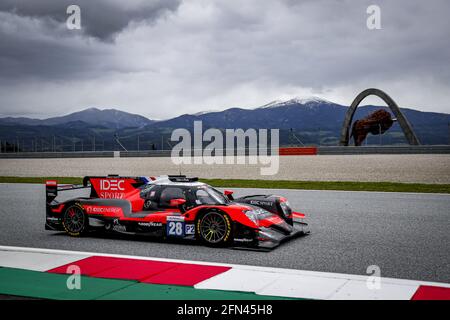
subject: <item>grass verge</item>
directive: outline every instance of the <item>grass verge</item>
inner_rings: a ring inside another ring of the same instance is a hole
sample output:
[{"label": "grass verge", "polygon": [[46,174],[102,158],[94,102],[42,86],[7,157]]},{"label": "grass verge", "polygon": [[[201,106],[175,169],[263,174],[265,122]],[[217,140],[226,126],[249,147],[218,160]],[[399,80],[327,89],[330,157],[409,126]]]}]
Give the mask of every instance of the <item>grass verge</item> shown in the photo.
[{"label": "grass verge", "polygon": [[278,180],[253,180],[203,179],[204,182],[217,187],[255,188],[288,189],[311,190],[328,190],[351,191],[372,191],[395,192],[438,193],[450,193],[450,184],[430,184],[408,183],[380,182],[363,182],[341,181],[300,181]]},{"label": "grass verge", "polygon": [[[200,179],[204,182],[216,187],[243,188],[287,189],[312,190],[331,190],[354,191],[372,191],[395,192],[439,193],[450,193],[450,184],[430,184],[408,183],[380,182],[363,182],[341,181],[300,181],[278,180],[254,180],[232,179]],[[82,183],[82,177],[8,177],[4,176],[0,178],[0,183],[45,183],[46,180],[56,180],[60,183],[67,184],[78,184]]]}]

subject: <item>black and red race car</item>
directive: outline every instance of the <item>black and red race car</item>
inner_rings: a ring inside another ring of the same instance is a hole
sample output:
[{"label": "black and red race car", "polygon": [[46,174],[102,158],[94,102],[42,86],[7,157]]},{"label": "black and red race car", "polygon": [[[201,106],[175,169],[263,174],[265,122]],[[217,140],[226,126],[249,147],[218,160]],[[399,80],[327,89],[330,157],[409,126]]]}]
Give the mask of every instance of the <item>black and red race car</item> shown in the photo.
[{"label": "black and red race car", "polygon": [[[288,201],[284,197],[272,195],[255,195],[234,199],[232,191],[221,192],[197,179],[183,176],[139,177],[110,176],[85,177],[82,185],[58,185],[57,181],[46,181],[46,230],[64,231],[71,236],[80,236],[90,231],[99,230],[110,232],[147,235],[163,238],[176,238],[196,240],[210,246],[230,246],[260,249],[271,249],[279,245],[282,241],[298,236],[307,234],[304,214],[292,211]],[[78,189],[87,189],[88,194],[67,199],[63,201],[59,199],[63,192]]]}]

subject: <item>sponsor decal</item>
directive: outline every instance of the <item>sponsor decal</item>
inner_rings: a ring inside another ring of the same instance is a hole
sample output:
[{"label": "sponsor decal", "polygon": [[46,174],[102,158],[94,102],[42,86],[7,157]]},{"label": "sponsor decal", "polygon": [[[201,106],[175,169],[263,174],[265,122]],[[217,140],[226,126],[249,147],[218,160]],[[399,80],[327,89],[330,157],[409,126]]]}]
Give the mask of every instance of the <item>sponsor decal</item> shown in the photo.
[{"label": "sponsor decal", "polygon": [[102,198],[113,199],[120,199],[124,198],[124,193],[125,189],[124,184],[125,184],[125,180],[121,179],[103,179],[101,180],[100,181],[100,197]]},{"label": "sponsor decal", "polygon": [[183,221],[183,222],[185,221],[185,217],[183,216],[167,216],[167,221]]},{"label": "sponsor decal", "polygon": [[185,227],[185,234],[187,235],[191,235],[195,234],[195,225],[193,224],[186,224]]},{"label": "sponsor decal", "polygon": [[121,232],[125,232],[127,231],[125,226],[121,225],[114,225],[113,228],[114,231]]},{"label": "sponsor decal", "polygon": [[247,242],[245,243],[249,242],[252,242],[253,240],[254,239],[240,238],[235,238],[234,241],[236,242],[240,242],[242,243]]},{"label": "sponsor decal", "polygon": [[127,230],[126,231],[126,226],[120,225],[119,221],[118,219],[114,219],[113,222],[113,230],[119,232],[126,232]]},{"label": "sponsor decal", "polygon": [[264,201],[256,200],[252,200],[251,199],[250,204],[257,205],[268,206],[272,206],[273,204],[273,202]]},{"label": "sponsor decal", "polygon": [[85,205],[84,207],[87,213],[90,214],[97,214],[110,213],[117,214],[121,212],[121,208],[115,207],[96,206],[87,206]]},{"label": "sponsor decal", "polygon": [[151,208],[152,204],[152,201],[150,200],[146,200],[144,203],[144,208],[147,209]]},{"label": "sponsor decal", "polygon": [[148,227],[161,227],[162,225],[162,223],[158,222],[142,222],[138,223],[139,226]]},{"label": "sponsor decal", "polygon": [[60,218],[52,217],[47,217],[46,220],[49,221],[60,221]]}]

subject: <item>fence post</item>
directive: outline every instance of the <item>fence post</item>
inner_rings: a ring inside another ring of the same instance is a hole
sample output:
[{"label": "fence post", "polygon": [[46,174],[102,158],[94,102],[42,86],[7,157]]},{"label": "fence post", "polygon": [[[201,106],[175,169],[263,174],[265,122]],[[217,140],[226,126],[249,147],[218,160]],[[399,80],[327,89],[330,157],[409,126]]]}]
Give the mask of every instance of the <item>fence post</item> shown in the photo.
[{"label": "fence post", "polygon": [[318,141],[319,139],[318,145],[320,148],[321,144],[321,129],[319,126],[318,133],[319,138]]},{"label": "fence post", "polygon": [[380,135],[379,140],[379,144],[381,147],[382,143],[382,139],[381,128],[381,124],[380,123],[378,124],[379,128],[379,137]]},{"label": "fence post", "polygon": [[450,122],[448,122],[448,143],[450,146]]}]

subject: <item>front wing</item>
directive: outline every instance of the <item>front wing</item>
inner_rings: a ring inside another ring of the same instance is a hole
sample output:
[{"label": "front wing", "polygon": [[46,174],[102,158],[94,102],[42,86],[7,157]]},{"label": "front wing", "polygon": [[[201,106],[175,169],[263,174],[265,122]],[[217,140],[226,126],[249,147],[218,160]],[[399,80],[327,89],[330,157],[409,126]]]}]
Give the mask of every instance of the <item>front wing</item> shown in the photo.
[{"label": "front wing", "polygon": [[267,228],[262,227],[258,230],[253,232],[251,237],[240,237],[239,232],[235,235],[234,242],[234,249],[247,250],[265,251],[269,251],[277,247],[281,244],[287,241],[303,236],[310,234],[310,232],[307,228],[307,223],[302,222],[300,221],[294,220],[291,232],[287,234],[273,227]]}]

